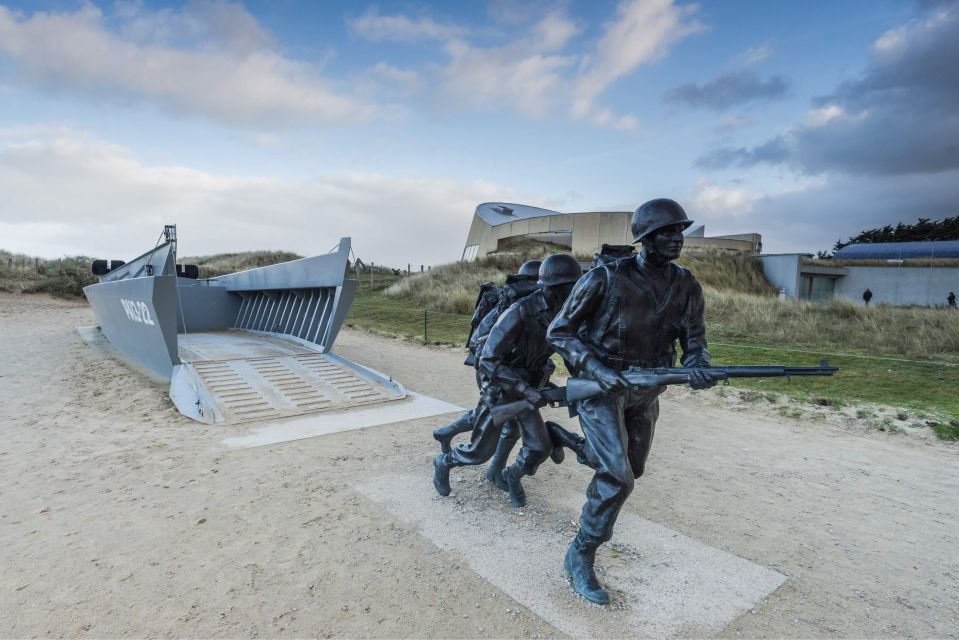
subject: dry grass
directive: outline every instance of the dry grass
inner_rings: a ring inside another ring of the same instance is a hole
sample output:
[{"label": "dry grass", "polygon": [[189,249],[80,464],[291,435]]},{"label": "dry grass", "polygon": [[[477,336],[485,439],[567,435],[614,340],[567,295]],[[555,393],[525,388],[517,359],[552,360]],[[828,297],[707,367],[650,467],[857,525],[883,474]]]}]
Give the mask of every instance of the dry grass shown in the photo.
[{"label": "dry grass", "polygon": [[921,358],[959,357],[959,313],[947,309],[907,308],[884,305],[865,307],[840,297],[819,303],[745,294],[707,287],[705,291],[707,302],[706,315],[710,336],[745,344],[816,348]]},{"label": "dry grass", "polygon": [[209,278],[249,269],[266,266],[302,258],[302,256],[294,253],[282,251],[254,251],[238,253],[226,253],[207,256],[178,258],[178,262],[182,264],[194,264],[198,266],[201,278]]},{"label": "dry grass", "polygon": [[[45,260],[0,250],[0,290],[11,292],[44,292],[63,297],[82,296],[82,288],[97,281],[91,270],[92,258],[84,256],[71,256],[53,260]],[[240,253],[230,253],[179,259],[180,264],[197,264],[200,269],[200,277],[212,277],[252,268],[270,265],[300,258],[298,254],[281,251],[256,251]]]},{"label": "dry grass", "polygon": [[[427,273],[413,275],[394,284],[385,290],[386,297],[406,301],[412,306],[423,307],[449,313],[471,314],[480,284],[489,281],[503,283],[507,274],[514,273],[524,261],[543,258],[554,253],[568,251],[563,246],[526,240],[508,246],[509,252],[495,254],[471,263],[458,262],[437,266]],[[704,285],[737,291],[773,295],[774,289],[764,278],[758,260],[737,252],[706,250],[685,253],[679,262],[692,270]],[[590,257],[580,255],[578,259],[589,262]]]},{"label": "dry grass", "polygon": [[423,307],[448,313],[471,315],[481,283],[491,281],[497,284],[503,283],[507,275],[515,272],[524,261],[531,258],[518,254],[510,253],[486,257],[475,262],[457,262],[437,266],[425,273],[416,274],[402,279],[389,286],[384,292],[385,297],[403,301],[410,306]]},{"label": "dry grass", "polygon": [[46,260],[0,250],[0,291],[32,293],[43,292],[61,297],[82,296],[82,288],[97,281],[91,271],[92,259],[85,256],[70,256],[53,260]]},{"label": "dry grass", "polygon": [[775,288],[765,279],[760,262],[753,256],[745,253],[712,249],[690,250],[686,249],[676,262],[690,269],[704,287],[711,287],[715,289],[763,295],[772,295],[776,293]]}]

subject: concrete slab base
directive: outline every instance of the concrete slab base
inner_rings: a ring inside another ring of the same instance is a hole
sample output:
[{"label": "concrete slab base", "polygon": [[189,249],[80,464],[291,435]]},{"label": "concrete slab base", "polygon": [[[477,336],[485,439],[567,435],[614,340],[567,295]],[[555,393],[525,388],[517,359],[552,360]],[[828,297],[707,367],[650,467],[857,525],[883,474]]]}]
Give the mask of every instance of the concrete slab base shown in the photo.
[{"label": "concrete slab base", "polygon": [[[462,558],[474,571],[563,633],[576,637],[701,637],[717,633],[780,586],[787,579],[782,574],[701,542],[666,527],[625,512],[618,519],[614,544],[602,546],[596,563],[601,582],[609,589],[614,602],[607,607],[594,606],[576,595],[568,585],[562,565],[566,550],[575,533],[582,496],[564,496],[552,503],[518,510],[509,507],[505,495],[482,480],[482,470],[470,470],[453,479],[457,492],[446,498],[436,497],[428,471],[421,476],[385,474],[356,487],[363,496],[382,505],[399,520],[410,523],[437,546]],[[542,481],[540,474],[529,482]]]},{"label": "concrete slab base", "polygon": [[228,449],[237,449],[263,446],[346,431],[382,425],[450,413],[465,412],[464,408],[427,396],[407,391],[407,398],[365,408],[354,408],[350,410],[317,414],[269,423],[255,428],[247,435],[224,439],[220,444]]}]

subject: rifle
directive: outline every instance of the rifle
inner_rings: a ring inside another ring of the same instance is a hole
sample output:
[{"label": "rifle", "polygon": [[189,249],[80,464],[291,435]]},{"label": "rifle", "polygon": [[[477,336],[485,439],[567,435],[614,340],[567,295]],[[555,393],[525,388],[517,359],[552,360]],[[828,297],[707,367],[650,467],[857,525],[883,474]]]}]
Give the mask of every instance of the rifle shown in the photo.
[{"label": "rifle", "polygon": [[[832,376],[839,367],[830,367],[824,359],[818,367],[792,367],[773,365],[713,366],[699,369],[687,368],[649,368],[631,367],[620,372],[629,384],[630,389],[644,388],[689,383],[691,371],[702,371],[714,380],[728,382],[732,378],[783,377],[788,379],[794,376]],[[491,407],[490,412],[495,425],[499,426],[524,412],[548,405],[554,407],[570,406],[577,402],[601,395],[605,392],[596,380],[575,377],[568,380],[566,387],[552,387],[540,390],[542,401],[536,405],[525,399]]]}]

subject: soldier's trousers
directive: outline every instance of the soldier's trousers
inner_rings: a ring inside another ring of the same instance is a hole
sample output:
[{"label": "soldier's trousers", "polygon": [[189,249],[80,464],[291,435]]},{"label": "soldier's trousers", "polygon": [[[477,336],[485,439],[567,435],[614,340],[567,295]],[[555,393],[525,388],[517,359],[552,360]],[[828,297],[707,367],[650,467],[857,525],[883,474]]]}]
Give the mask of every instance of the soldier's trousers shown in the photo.
[{"label": "soldier's trousers", "polygon": [[552,443],[546,426],[538,410],[527,411],[506,423],[502,428],[496,426],[486,405],[482,404],[476,409],[475,422],[470,443],[454,447],[450,453],[446,455],[446,462],[451,467],[483,464],[491,458],[502,438],[506,451],[512,448],[521,433],[523,444],[515,462],[520,465],[528,475],[534,474],[539,465],[548,458],[552,450]]},{"label": "soldier's trousers", "polygon": [[650,449],[659,412],[658,397],[666,387],[655,387],[648,389],[628,391],[622,394],[600,396],[577,404],[582,431],[587,442],[586,454],[594,475],[587,489],[587,499],[581,514],[581,531],[602,542],[610,541],[618,514],[634,487],[634,480],[643,474]]}]

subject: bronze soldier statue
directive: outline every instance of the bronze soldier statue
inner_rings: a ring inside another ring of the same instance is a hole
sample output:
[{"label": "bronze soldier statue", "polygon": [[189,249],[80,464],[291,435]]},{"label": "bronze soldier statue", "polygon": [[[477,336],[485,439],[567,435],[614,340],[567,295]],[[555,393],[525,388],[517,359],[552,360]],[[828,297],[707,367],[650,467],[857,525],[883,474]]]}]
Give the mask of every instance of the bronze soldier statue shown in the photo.
[{"label": "bronze soldier statue", "polygon": [[475,332],[482,319],[495,307],[500,297],[496,285],[492,282],[486,282],[480,285],[480,291],[477,298],[470,324],[470,329],[465,346],[469,349]]},{"label": "bronze soldier statue", "polygon": [[[552,370],[550,359],[553,350],[546,341],[547,328],[582,273],[579,263],[566,253],[546,257],[539,270],[538,290],[514,304],[501,314],[489,333],[482,350],[479,365],[481,373],[488,382],[483,389],[475,415],[475,423],[469,445],[461,445],[434,458],[434,486],[440,495],[450,494],[449,475],[450,469],[458,466],[483,464],[492,456],[502,431],[493,421],[490,409],[498,405],[524,399],[537,406],[543,401],[538,388],[544,384]],[[501,472],[513,506],[524,506],[526,501],[521,477],[535,474],[538,467],[553,451],[550,434],[537,408],[532,407],[515,418],[522,436],[523,444],[514,464]]]},{"label": "bronze soldier statue", "polygon": [[601,266],[612,262],[626,258],[630,258],[634,256],[635,247],[632,245],[612,245],[603,243],[600,252],[594,254],[592,262],[593,267]]},{"label": "bronze soldier statue", "polygon": [[[540,259],[524,262],[515,274],[507,276],[505,285],[488,290],[487,283],[482,285],[480,294],[471,324],[471,334],[468,342],[469,354],[464,364],[474,367],[478,386],[481,392],[484,385],[478,368],[479,354],[492,327],[501,313],[514,303],[538,289],[538,274],[541,263]],[[506,491],[506,486],[500,474],[509,455],[519,438],[519,428],[513,420],[503,427],[501,437],[487,471],[487,479]],[[432,435],[440,444],[442,453],[448,453],[451,449],[451,441],[457,434],[472,431],[475,425],[476,409],[471,409],[450,424],[437,428]],[[473,324],[479,313],[483,313],[479,321]]]},{"label": "bronze soldier statue", "polygon": [[[574,448],[595,471],[587,490],[587,499],[580,518],[580,531],[570,546],[563,564],[575,590],[592,603],[607,604],[610,597],[600,585],[593,570],[597,547],[611,539],[617,516],[644,469],[659,412],[658,397],[666,387],[631,388],[620,372],[629,366],[670,367],[676,360],[675,341],[681,343],[683,367],[698,368],[690,377],[689,385],[700,390],[716,383],[702,368],[710,367],[703,316],[704,300],[700,285],[688,270],[673,263],[683,248],[683,232],[691,223],[682,207],[672,199],[654,199],[637,208],[630,223],[635,242],[643,245],[639,255],[596,267],[583,276],[548,329],[548,341],[567,362],[572,375],[596,379],[605,394],[576,404],[585,441],[585,447],[569,434],[564,443]],[[551,429],[553,438],[563,441],[563,434]]]}]

